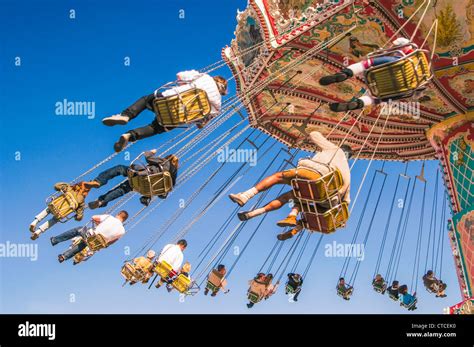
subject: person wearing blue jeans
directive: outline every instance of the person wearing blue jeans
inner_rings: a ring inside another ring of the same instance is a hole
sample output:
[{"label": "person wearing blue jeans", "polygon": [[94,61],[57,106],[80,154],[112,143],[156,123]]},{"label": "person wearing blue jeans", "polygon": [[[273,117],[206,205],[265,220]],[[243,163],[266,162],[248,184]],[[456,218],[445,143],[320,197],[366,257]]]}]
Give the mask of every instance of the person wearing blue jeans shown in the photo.
[{"label": "person wearing blue jeans", "polygon": [[[132,191],[132,188],[127,180],[115,188],[100,196],[99,196],[98,200],[92,202],[88,205],[92,209],[99,207],[105,207],[109,202],[118,198]],[[97,176],[94,180],[96,182],[101,186],[102,186],[108,183],[108,181],[118,176],[127,177],[129,167],[124,165],[118,165],[104,171]]]},{"label": "person wearing blue jeans", "polygon": [[[361,76],[365,71],[371,67],[397,61],[414,51],[408,39],[403,38],[399,38],[393,41],[393,46],[400,46],[400,51],[403,54],[396,52],[392,55],[383,56],[371,58],[350,65],[343,69],[338,73],[320,78],[319,84],[323,86],[342,82],[354,76]],[[334,112],[344,112],[350,110],[362,109],[366,106],[377,104],[387,100],[379,100],[367,94],[359,98],[356,98],[348,102],[332,103],[329,105],[331,110]]]},{"label": "person wearing blue jeans", "polygon": [[54,246],[60,243],[65,241],[70,240],[76,237],[80,237],[83,239],[78,244],[74,245],[67,250],[63,253],[58,256],[58,261],[62,262],[71,258],[82,251],[82,250],[88,246],[84,240],[87,237],[86,234],[87,229],[84,227],[76,227],[65,232],[57,236],[50,238],[51,244]]},{"label": "person wearing blue jeans", "polygon": [[[133,169],[144,175],[162,172],[169,172],[172,179],[172,185],[175,185],[177,176],[179,159],[175,156],[171,154],[163,158],[156,156],[156,150],[153,150],[145,152],[146,165],[133,164]],[[119,176],[128,177],[128,173],[129,167],[124,165],[117,165],[102,172],[93,180],[89,182],[84,182],[85,187],[90,188],[98,188],[107,184],[112,179]],[[117,187],[98,197],[98,199],[89,203],[88,205],[90,209],[95,209],[99,207],[105,207],[109,202],[118,198],[132,191],[133,189],[128,179]],[[142,196],[139,201],[147,207],[150,202],[152,197]],[[159,198],[166,198],[166,195],[163,195]]]}]

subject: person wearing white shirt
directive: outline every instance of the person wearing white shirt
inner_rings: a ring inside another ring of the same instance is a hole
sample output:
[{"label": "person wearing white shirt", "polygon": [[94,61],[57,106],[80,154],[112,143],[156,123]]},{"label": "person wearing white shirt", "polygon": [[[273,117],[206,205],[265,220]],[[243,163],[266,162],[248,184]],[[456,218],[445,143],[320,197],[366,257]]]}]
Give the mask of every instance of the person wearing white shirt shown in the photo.
[{"label": "person wearing white shirt", "polygon": [[[153,111],[153,102],[155,98],[164,98],[182,93],[194,88],[205,91],[209,100],[211,108],[210,114],[205,122],[197,123],[197,127],[201,128],[211,119],[220,113],[222,100],[221,97],[227,94],[227,80],[221,76],[217,76],[213,77],[207,74],[194,70],[179,72],[177,75],[177,86],[161,92],[157,90],[152,94],[144,96],[138,100],[119,114],[104,118],[102,121],[104,125],[110,126],[127,124],[131,120],[137,117],[140,113],[146,109]],[[114,146],[114,151],[119,152],[125,148],[129,141],[136,141],[168,131],[175,127],[164,127],[158,123],[156,118],[149,125],[132,130],[127,132],[121,136]]]},{"label": "person wearing white shirt", "polygon": [[[163,249],[158,257],[157,262],[162,262],[164,261],[169,264],[172,268],[172,272],[169,276],[170,280],[177,275],[180,269],[184,259],[184,255],[183,253],[187,246],[187,240],[181,239],[175,244],[167,244]],[[158,288],[164,283],[164,279],[160,279],[160,281],[156,284],[156,288]]]},{"label": "person wearing white shirt", "polygon": [[[258,193],[265,191],[277,184],[284,184],[291,185],[291,180],[297,177],[302,179],[315,180],[328,173],[330,169],[339,169],[343,180],[343,185],[339,192],[342,197],[343,201],[350,202],[349,189],[350,191],[350,171],[348,160],[352,154],[350,147],[344,145],[339,147],[328,140],[319,132],[314,131],[309,134],[310,139],[320,150],[310,159],[301,159],[298,163],[297,168],[279,172],[267,177],[250,189],[244,192],[229,195],[230,199],[241,206],[243,206]],[[269,203],[263,207],[251,211],[241,212],[238,215],[239,219],[244,221],[280,208],[287,203],[295,199],[292,189]],[[276,224],[281,227],[297,227],[291,231],[291,235],[287,233],[278,235],[279,240],[284,240],[294,235],[301,230],[301,225],[298,223],[296,218],[299,212],[299,208],[295,205],[292,209],[288,217]]]},{"label": "person wearing white shirt", "polygon": [[78,227],[67,231],[57,236],[50,238],[51,244],[54,246],[59,243],[72,239],[76,237],[81,237],[82,241],[71,247],[63,253],[58,256],[58,259],[60,263],[73,257],[87,247],[85,240],[87,237],[100,234],[105,240],[108,246],[114,243],[121,238],[125,234],[125,230],[123,224],[128,218],[128,213],[124,210],[119,212],[116,216],[108,215],[96,215],[92,217],[92,221],[95,227],[88,229],[85,227]]}]

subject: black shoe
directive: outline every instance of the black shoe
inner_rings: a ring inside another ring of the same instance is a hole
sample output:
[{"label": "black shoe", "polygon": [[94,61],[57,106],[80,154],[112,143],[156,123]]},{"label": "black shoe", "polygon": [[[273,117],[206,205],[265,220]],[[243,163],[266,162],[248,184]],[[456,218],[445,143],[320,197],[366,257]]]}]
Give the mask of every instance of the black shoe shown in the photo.
[{"label": "black shoe", "polygon": [[248,215],[248,212],[239,212],[238,215],[239,220],[242,221],[246,221],[252,218]]},{"label": "black shoe", "polygon": [[114,149],[117,153],[122,151],[127,145],[128,144],[128,140],[123,134],[119,139],[114,145]]},{"label": "black shoe", "polygon": [[148,206],[150,204],[151,200],[151,198],[149,197],[144,196],[140,197],[140,203],[144,205],[144,206]]},{"label": "black shoe", "polygon": [[53,247],[54,246],[59,242],[55,242],[54,239],[56,238],[52,237],[51,236],[50,241]]},{"label": "black shoe", "polygon": [[58,256],[58,260],[60,264],[61,263],[65,261],[65,258],[62,254]]},{"label": "black shoe", "polygon": [[213,292],[211,295],[211,297],[215,297],[217,294],[217,292]]},{"label": "black shoe", "polygon": [[346,68],[335,74],[327,76],[322,77],[319,81],[319,84],[323,86],[330,85],[330,84],[342,82],[353,76],[353,74],[352,70]]},{"label": "black shoe", "polygon": [[281,241],[284,241],[293,237],[293,235],[290,230],[289,232],[283,233],[277,235],[277,239]]},{"label": "black shoe", "polygon": [[252,303],[248,303],[247,306],[249,309],[253,307],[253,304]]},{"label": "black shoe", "polygon": [[207,289],[204,290],[204,295],[208,295],[209,290]]},{"label": "black shoe", "polygon": [[96,201],[89,202],[88,206],[89,206],[90,209],[95,209],[103,206],[104,205],[103,201],[99,200],[94,200]]},{"label": "black shoe", "polygon": [[348,102],[336,103],[330,103],[330,107],[331,111],[336,112],[345,112],[351,110],[362,109],[364,106],[363,100],[357,99],[356,100]]}]

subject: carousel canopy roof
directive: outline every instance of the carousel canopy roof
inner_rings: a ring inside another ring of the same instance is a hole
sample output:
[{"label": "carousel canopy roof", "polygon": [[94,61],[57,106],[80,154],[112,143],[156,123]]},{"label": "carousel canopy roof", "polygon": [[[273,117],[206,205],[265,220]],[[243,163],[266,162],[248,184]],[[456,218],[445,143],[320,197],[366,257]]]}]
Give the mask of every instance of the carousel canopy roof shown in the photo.
[{"label": "carousel canopy roof", "polygon": [[[426,136],[426,130],[449,117],[472,110],[474,101],[474,76],[473,69],[474,47],[474,0],[439,0],[429,6],[423,21],[420,10],[401,31],[399,36],[410,37],[419,23],[421,24],[413,40],[419,47],[429,35],[424,47],[431,51],[434,39],[428,33],[434,19],[438,18],[438,37],[432,66],[434,77],[423,92],[393,108],[385,125],[385,116],[380,117],[381,105],[364,110],[359,119],[359,111],[344,113],[333,113],[328,106],[329,102],[346,101],[368,91],[363,79],[353,78],[341,83],[323,87],[317,82],[322,76],[335,73],[348,64],[360,61],[369,53],[384,46],[392,36],[423,2],[419,0],[384,0],[372,2],[346,0],[332,1],[310,0],[249,0],[249,6],[238,14],[235,38],[222,52],[235,77],[240,98],[246,107],[251,124],[289,146],[310,150],[316,150],[304,134],[317,129],[335,143],[347,136],[346,143],[355,151],[362,149],[360,158],[372,158],[386,160],[410,160],[433,159],[435,153]],[[342,36],[328,49],[323,45]],[[347,31],[351,34],[342,38]]]}]

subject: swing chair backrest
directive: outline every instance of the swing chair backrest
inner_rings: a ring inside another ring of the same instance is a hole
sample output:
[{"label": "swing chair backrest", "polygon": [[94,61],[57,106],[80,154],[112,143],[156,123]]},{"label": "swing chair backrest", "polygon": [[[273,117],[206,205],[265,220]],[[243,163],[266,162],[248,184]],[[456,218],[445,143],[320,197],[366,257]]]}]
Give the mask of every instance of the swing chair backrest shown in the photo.
[{"label": "swing chair backrest", "polygon": [[210,273],[210,274],[208,278],[208,283],[212,284],[213,286],[218,288],[219,287],[221,286],[222,282],[223,275],[218,272],[214,270]]},{"label": "swing chair backrest", "polygon": [[81,263],[85,258],[89,257],[90,249],[87,247],[85,247],[82,251],[76,254],[73,259],[75,264]]},{"label": "swing chair backrest", "polygon": [[261,299],[260,295],[257,293],[250,291],[248,293],[248,300],[252,303],[254,304],[258,303]]},{"label": "swing chair backrest", "polygon": [[204,90],[193,88],[176,95],[165,97],[155,98],[153,102],[153,106],[158,122],[165,127],[168,126],[178,126],[196,122],[202,120],[210,114],[211,108],[207,94]]},{"label": "swing chair backrest", "polygon": [[167,171],[161,172],[145,175],[140,175],[137,171],[130,168],[128,172],[129,183],[133,190],[137,192],[143,196],[149,197],[158,196],[164,196],[172,190],[173,186],[171,174]]},{"label": "swing chair backrest", "polygon": [[295,178],[291,182],[294,194],[299,199],[311,200],[315,202],[323,202],[336,195],[343,186],[343,180],[339,169],[331,169],[328,173],[315,180],[311,180]]},{"label": "swing chair backrest", "polygon": [[121,274],[127,281],[131,281],[135,279],[135,269],[133,265],[133,264],[127,262],[127,263],[124,264],[121,270]]},{"label": "swing chair backrest", "polygon": [[61,222],[64,222],[72,218],[73,214],[79,206],[79,204],[72,193],[73,192],[63,192],[62,194],[56,197],[52,198],[48,204],[48,208],[51,213],[55,218]]},{"label": "swing chair backrest", "polygon": [[[395,98],[405,98],[410,97],[418,90],[422,88],[431,80],[432,76],[426,50],[422,50],[416,49],[415,51],[403,57],[396,61],[374,66],[365,71],[365,79],[368,87],[372,95],[377,98],[384,100]],[[386,56],[388,53],[378,53],[380,54],[368,55],[372,58],[380,56]]]},{"label": "swing chair backrest", "polygon": [[287,294],[295,294],[296,290],[291,286],[287,283],[286,286],[285,290]]},{"label": "swing chair backrest", "polygon": [[95,252],[107,247],[109,245],[108,244],[104,237],[100,234],[97,234],[87,237],[86,241],[87,247],[91,250],[89,251]]},{"label": "swing chair backrest", "polygon": [[171,265],[165,261],[162,261],[157,263],[154,269],[154,272],[159,275],[162,279],[164,279],[168,278],[173,271],[173,269]]},{"label": "swing chair backrest", "polygon": [[302,218],[301,220],[305,229],[311,232],[320,232],[326,234],[333,233],[339,228],[344,227],[349,217],[349,211],[347,202],[342,202],[327,210],[322,208],[312,201],[299,199],[300,203]]},{"label": "swing chair backrest", "polygon": [[378,293],[382,293],[385,289],[386,291],[387,286],[385,282],[380,283],[376,282],[373,283],[373,289]]},{"label": "swing chair backrest", "polygon": [[191,285],[191,279],[183,274],[181,274],[172,282],[172,286],[181,293],[187,293]]},{"label": "swing chair backrest", "polygon": [[401,306],[405,308],[409,309],[416,305],[417,301],[417,298],[415,298],[414,301],[409,304],[405,304],[402,300],[400,303],[400,307]]}]

